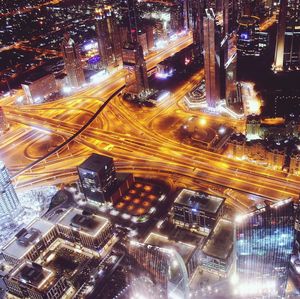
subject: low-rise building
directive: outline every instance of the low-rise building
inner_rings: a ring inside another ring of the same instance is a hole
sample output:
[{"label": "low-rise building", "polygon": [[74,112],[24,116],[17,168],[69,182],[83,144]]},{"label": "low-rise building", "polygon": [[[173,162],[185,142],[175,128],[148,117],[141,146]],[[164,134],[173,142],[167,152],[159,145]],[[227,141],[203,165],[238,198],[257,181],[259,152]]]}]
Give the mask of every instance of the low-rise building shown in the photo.
[{"label": "low-rise building", "polygon": [[10,273],[4,279],[8,292],[12,294],[21,298],[49,299],[57,299],[62,297],[68,287],[68,282],[64,276],[58,276],[55,272],[40,265],[29,261],[24,261]]},{"label": "low-rise building", "polygon": [[225,200],[225,198],[216,196],[201,192],[197,192],[192,190],[182,189],[177,196],[174,202],[173,206],[171,210],[171,220],[174,224],[178,226],[200,234],[207,235],[212,231],[214,227],[218,220],[222,217]]},{"label": "low-rise building", "polygon": [[245,145],[246,139],[245,135],[244,135],[240,133],[235,133],[233,134],[232,134],[228,142],[227,146],[227,150],[230,156],[232,157],[241,159],[244,155],[245,149]]},{"label": "low-rise building", "polygon": [[300,151],[297,146],[292,152],[290,156],[289,172],[293,174],[298,175],[300,174]]},{"label": "low-rise building", "polygon": [[51,215],[52,222],[40,218],[32,222],[28,227],[23,229],[7,244],[2,248],[1,253],[4,259],[0,265],[0,287],[12,295],[22,298],[49,299],[68,298],[82,287],[91,272],[96,270],[102,258],[108,254],[118,238],[112,232],[113,228],[108,219],[76,208],[71,208],[65,211],[61,211],[62,215]]},{"label": "low-rise building", "polygon": [[16,265],[25,260],[34,260],[40,255],[42,251],[46,249],[58,236],[55,225],[48,221],[39,218],[30,223],[27,227],[18,232],[2,249],[2,254],[5,260],[12,265]]},{"label": "low-rise building", "polygon": [[57,226],[60,237],[69,241],[73,243],[77,243],[85,247],[93,249],[99,249],[104,246],[112,235],[112,226],[108,219],[85,211],[74,208],[71,208],[61,217],[57,224]]},{"label": "low-rise building", "polygon": [[246,137],[242,134],[238,133],[231,134],[231,136],[227,144],[227,152],[228,156],[237,159],[246,160],[270,167],[271,168],[281,170],[284,168],[286,162],[287,152],[287,146],[285,142],[266,141],[261,139],[257,139],[246,141]]},{"label": "low-rise building", "polygon": [[286,148],[284,143],[278,142],[272,142],[274,143],[268,145],[267,148],[267,161],[268,165],[274,169],[278,170],[282,170],[285,164],[286,158]]},{"label": "low-rise building", "polygon": [[202,248],[202,251],[200,257],[200,264],[201,268],[212,273],[222,277],[228,277],[231,271],[233,263],[234,258],[233,251],[233,238],[234,230],[233,223],[229,221],[222,218],[218,222],[216,226],[207,239]]}]

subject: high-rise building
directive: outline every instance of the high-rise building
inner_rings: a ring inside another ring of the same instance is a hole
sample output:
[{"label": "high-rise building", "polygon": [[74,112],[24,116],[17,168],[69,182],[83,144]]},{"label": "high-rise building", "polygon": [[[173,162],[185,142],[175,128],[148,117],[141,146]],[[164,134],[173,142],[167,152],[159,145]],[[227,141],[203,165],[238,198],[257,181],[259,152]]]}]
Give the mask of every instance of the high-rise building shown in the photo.
[{"label": "high-rise building", "polygon": [[235,246],[236,258],[236,276],[238,283],[235,288],[239,294],[253,298],[260,296],[264,298],[284,298],[287,284],[289,264],[294,244],[294,225],[295,221],[294,214],[294,205],[292,200],[288,199],[272,204],[266,203],[250,213],[237,218],[235,223],[236,231],[236,242]]},{"label": "high-rise building", "polygon": [[231,34],[227,34],[222,45],[222,48],[224,52],[224,61],[225,83],[225,96],[227,107],[232,107],[238,109],[237,104],[241,107],[242,105],[238,98],[237,93],[236,77],[237,59],[237,36],[233,31]]},{"label": "high-rise building", "polygon": [[298,70],[300,67],[300,0],[289,0],[287,7],[287,22],[285,36],[284,64],[285,68],[288,70],[294,70],[294,69]]},{"label": "high-rise building", "polygon": [[106,156],[102,156],[97,154],[92,154],[89,158],[84,161],[78,168],[78,172],[84,195],[88,201],[93,202],[99,203],[103,203],[107,200],[110,195],[111,188],[115,185],[117,179],[116,174],[114,163],[112,158]]},{"label": "high-rise building", "polygon": [[129,71],[125,78],[128,92],[134,94],[139,94],[144,91],[149,89],[149,85],[148,80],[146,64],[144,58],[143,49],[139,42],[138,34],[137,21],[136,8],[136,4],[135,0],[127,0],[126,2],[125,9],[128,15],[130,42],[126,43],[123,48],[122,52],[123,60],[123,66]]},{"label": "high-rise building", "polygon": [[213,9],[205,9],[206,14],[203,21],[204,48],[204,61],[205,77],[206,97],[207,103],[209,108],[215,108],[217,104],[221,97],[221,86],[220,82],[221,62],[221,44],[220,27],[218,23]]},{"label": "high-rise building", "polygon": [[245,15],[240,18],[239,23],[237,34],[237,48],[239,55],[244,56],[260,56],[264,51],[268,45],[269,42],[268,33],[264,32],[260,32],[259,27],[259,17]]},{"label": "high-rise building", "polygon": [[81,87],[85,82],[85,78],[81,61],[79,45],[75,43],[73,39],[70,36],[70,34],[66,33],[64,37],[63,41],[61,45],[65,65],[65,69],[66,71],[69,84],[72,87]]},{"label": "high-rise building", "polygon": [[139,243],[135,241],[131,241],[128,247],[128,252],[142,269],[148,272],[152,278],[155,285],[159,285],[161,290],[161,294],[158,298],[180,298],[185,299],[189,298],[188,275],[185,264],[180,254],[176,250],[157,246],[156,245]]},{"label": "high-rise building", "polygon": [[281,0],[280,3],[277,31],[276,43],[274,59],[273,70],[276,72],[285,70],[289,70],[298,69],[300,66],[300,0]]},{"label": "high-rise building", "polygon": [[18,198],[12,183],[7,169],[2,161],[0,161],[0,215],[2,215],[15,216],[19,214],[21,210],[21,206]]},{"label": "high-rise building", "polygon": [[277,28],[276,45],[275,50],[275,54],[273,68],[275,72],[280,71],[282,71],[284,66],[284,56],[285,38],[286,24],[287,10],[287,6],[288,0],[281,0],[280,2],[279,15]]},{"label": "high-rise building", "polygon": [[97,8],[95,14],[96,12],[96,28],[97,38],[98,44],[99,54],[101,58],[101,64],[103,68],[109,68],[120,65],[122,61],[122,50],[119,31],[116,22],[111,6],[106,5],[102,8]]},{"label": "high-rise building", "polygon": [[174,32],[178,32],[184,29],[184,27],[187,22],[186,12],[183,12],[183,10],[186,6],[186,0],[184,4],[174,4],[174,5],[170,7],[170,29]]},{"label": "high-rise building", "polygon": [[148,50],[152,50],[150,49],[154,48],[154,35],[153,28],[154,30],[153,26],[149,25],[147,27],[146,25],[146,30],[147,44]]},{"label": "high-rise building", "polygon": [[193,36],[193,40],[195,52],[195,57],[199,59],[200,58],[202,59],[201,55],[203,51],[203,28],[204,6],[205,5],[204,1],[200,1],[192,0],[189,3],[189,23],[191,30],[192,28]]},{"label": "high-rise building", "polygon": [[226,36],[227,34],[231,34],[237,27],[237,1],[235,0],[224,0],[223,5],[223,30],[224,34],[222,35]]},{"label": "high-rise building", "polygon": [[59,91],[58,90],[58,89],[54,75],[52,73],[48,73],[44,71],[40,71],[42,72],[36,72],[30,76],[21,84],[25,95],[27,105],[28,104],[33,104],[43,102],[45,98],[46,98]]},{"label": "high-rise building", "polygon": [[6,118],[2,107],[0,105],[0,135],[4,133],[4,132],[8,130],[9,127],[9,123],[8,123]]}]

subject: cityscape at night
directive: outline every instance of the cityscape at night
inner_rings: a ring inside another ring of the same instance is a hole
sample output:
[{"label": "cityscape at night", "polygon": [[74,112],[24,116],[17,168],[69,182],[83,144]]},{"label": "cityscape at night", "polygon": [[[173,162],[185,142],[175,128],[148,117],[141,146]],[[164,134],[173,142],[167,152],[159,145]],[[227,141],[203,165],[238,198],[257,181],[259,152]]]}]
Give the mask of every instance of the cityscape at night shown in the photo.
[{"label": "cityscape at night", "polygon": [[300,299],[300,0],[0,0],[0,299],[276,299]]}]

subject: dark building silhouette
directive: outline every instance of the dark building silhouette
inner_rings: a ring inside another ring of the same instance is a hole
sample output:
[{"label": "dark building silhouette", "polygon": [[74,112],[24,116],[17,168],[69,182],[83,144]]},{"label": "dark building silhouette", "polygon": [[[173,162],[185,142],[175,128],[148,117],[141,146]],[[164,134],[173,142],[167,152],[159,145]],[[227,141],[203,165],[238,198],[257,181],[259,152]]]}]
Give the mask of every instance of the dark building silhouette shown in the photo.
[{"label": "dark building silhouette", "polygon": [[114,163],[112,158],[106,156],[102,156],[97,154],[92,154],[89,158],[84,161],[78,168],[78,172],[80,180],[83,190],[83,192],[87,200],[92,201],[103,203],[109,198],[111,189],[116,183],[116,173]]}]

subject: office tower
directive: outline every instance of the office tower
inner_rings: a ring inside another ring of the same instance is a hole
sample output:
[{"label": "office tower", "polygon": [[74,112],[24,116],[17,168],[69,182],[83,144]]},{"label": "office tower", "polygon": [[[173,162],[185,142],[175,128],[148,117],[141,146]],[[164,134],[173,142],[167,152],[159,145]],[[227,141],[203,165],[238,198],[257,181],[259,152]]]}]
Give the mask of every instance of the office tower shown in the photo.
[{"label": "office tower", "polygon": [[235,0],[224,0],[223,7],[223,36],[225,36],[232,33],[232,32],[236,30],[237,26],[237,1]]},{"label": "office tower", "polygon": [[223,48],[224,50],[224,60],[225,82],[225,95],[226,105],[229,107],[233,107],[239,109],[236,104],[239,104],[240,108],[242,103],[238,100],[237,91],[236,79],[237,59],[237,36],[233,31],[231,34],[227,34],[224,40]]},{"label": "office tower", "polygon": [[235,224],[236,230],[236,242],[235,246],[236,254],[236,276],[238,283],[235,288],[240,295],[252,297],[262,296],[264,298],[284,298],[287,282],[289,265],[294,243],[294,203],[289,199],[274,204],[266,203],[250,213],[243,216],[238,217]]},{"label": "office tower", "polygon": [[178,298],[187,299],[189,298],[188,275],[184,261],[178,252],[174,250],[152,245],[140,243],[135,241],[131,241],[128,247],[128,253],[142,269],[148,272],[156,286],[160,286],[161,294],[160,298]]},{"label": "office tower", "polygon": [[11,216],[13,217],[18,215],[19,214],[21,210],[21,206],[18,198],[14,188],[13,186],[8,172],[7,169],[2,161],[0,161],[0,215],[4,215]]},{"label": "office tower", "polygon": [[154,29],[153,26],[149,25],[147,27],[146,25],[146,30],[147,44],[148,50],[150,50],[154,48],[154,31],[153,33]]},{"label": "office tower", "polygon": [[135,0],[127,0],[126,3],[125,8],[127,12],[130,38],[130,42],[126,43],[123,48],[122,53],[123,59],[123,63],[124,67],[129,71],[125,78],[127,89],[128,92],[137,95],[144,91],[149,89],[149,85],[148,80],[146,64],[144,58],[143,49],[139,42],[137,25],[136,6]]},{"label": "office tower", "polygon": [[280,7],[278,20],[276,42],[275,52],[274,59],[273,68],[274,72],[297,69],[300,67],[300,0],[282,0],[280,3]]},{"label": "office tower", "polygon": [[8,130],[9,126],[9,123],[7,121],[2,107],[0,105],[0,135],[4,133],[4,132]]},{"label": "office tower", "polygon": [[101,64],[103,68],[108,68],[116,66],[120,64],[122,59],[122,50],[118,27],[117,28],[115,17],[112,10],[112,7],[105,4],[103,8],[97,8],[95,12],[96,14],[96,28],[97,38],[98,44],[99,54],[101,58]]},{"label": "office tower", "polygon": [[205,75],[206,97],[207,103],[209,108],[215,108],[217,104],[221,97],[220,73],[221,61],[221,40],[219,24],[217,22],[215,14],[213,9],[206,9],[205,12],[206,14],[203,21],[204,50],[204,63]]},{"label": "office tower", "polygon": [[72,87],[81,87],[85,82],[85,78],[82,66],[80,55],[80,50],[79,45],[75,43],[73,39],[69,36],[71,35],[67,33],[65,35],[64,33],[64,38],[62,43],[61,46],[63,54],[63,57],[65,65],[65,69],[67,74],[69,85]]},{"label": "office tower", "polygon": [[275,55],[274,60],[273,69],[275,72],[282,71],[284,66],[284,58],[285,38],[286,25],[287,11],[287,6],[288,0],[281,0],[280,3],[279,15],[278,19],[277,32],[276,40]]},{"label": "office tower", "polygon": [[202,59],[203,45],[203,23],[204,5],[205,5],[204,1],[200,1],[192,0],[189,3],[189,25],[191,30],[192,28],[193,36],[193,40],[195,55],[196,59]]},{"label": "office tower", "polygon": [[242,16],[238,22],[237,41],[237,48],[239,55],[244,56],[260,56],[264,51],[268,45],[269,41],[268,33],[264,32],[260,32],[259,27],[259,18],[254,16]]},{"label": "office tower", "polygon": [[89,158],[84,161],[78,168],[78,172],[84,195],[88,201],[99,203],[104,203],[109,197],[112,189],[116,182],[116,173],[114,163],[112,158],[106,156],[102,156],[97,154],[92,154]]},{"label": "office tower", "polygon": [[182,20],[183,16],[180,5],[174,5],[170,7],[170,27],[171,31],[176,32],[178,32],[184,29]]},{"label": "office tower", "polygon": [[300,0],[289,0],[287,6],[286,29],[285,36],[284,67],[288,70],[298,70],[300,67]]}]

